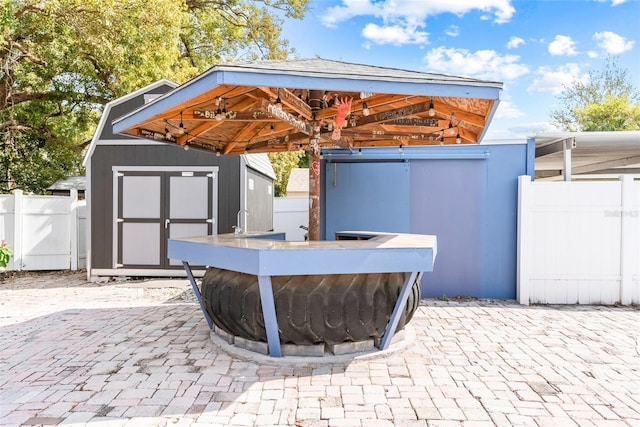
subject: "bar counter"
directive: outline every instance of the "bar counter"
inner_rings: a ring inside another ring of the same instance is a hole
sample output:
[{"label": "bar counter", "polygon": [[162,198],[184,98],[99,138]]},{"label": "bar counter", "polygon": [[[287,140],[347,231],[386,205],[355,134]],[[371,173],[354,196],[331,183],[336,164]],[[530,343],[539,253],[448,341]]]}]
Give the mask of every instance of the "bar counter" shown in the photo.
[{"label": "bar counter", "polygon": [[213,327],[211,320],[206,311],[189,265],[203,265],[257,276],[260,289],[260,295],[270,356],[282,357],[271,280],[271,276],[324,275],[333,274],[388,273],[404,272],[406,278],[381,342],[380,350],[387,348],[395,331],[401,311],[404,307],[411,286],[423,273],[432,271],[437,251],[437,236],[429,235],[367,231],[349,231],[339,233],[353,240],[317,241],[285,241],[283,233],[268,233],[227,234],[174,239],[168,241],[168,258],[182,261],[209,325]]}]

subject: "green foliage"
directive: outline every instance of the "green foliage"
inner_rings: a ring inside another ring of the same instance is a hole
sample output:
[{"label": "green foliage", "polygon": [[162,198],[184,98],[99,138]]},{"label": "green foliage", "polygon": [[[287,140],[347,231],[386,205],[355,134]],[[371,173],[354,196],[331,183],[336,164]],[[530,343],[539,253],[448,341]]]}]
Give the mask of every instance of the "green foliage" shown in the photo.
[{"label": "green foliage", "polygon": [[0,178],[2,191],[20,187],[26,191],[41,192],[59,177],[82,173],[80,165],[83,151],[89,143],[104,104],[161,78],[168,78],[181,84],[217,63],[256,58],[281,59],[290,53],[286,42],[279,37],[283,17],[302,18],[309,0],[222,0],[0,0]]},{"label": "green foliage", "polygon": [[613,58],[608,58],[601,70],[593,70],[589,72],[587,81],[576,80],[564,89],[559,98],[562,107],[551,113],[552,124],[566,131],[601,131],[638,130],[638,114],[640,95],[639,89],[633,85],[628,76],[628,70],[619,68]]},{"label": "green foliage", "polygon": [[640,102],[633,107],[627,96],[617,97],[607,96],[603,103],[599,104],[591,104],[583,108],[577,109],[575,114],[584,131],[605,131],[628,130],[640,130]]},{"label": "green foliage", "polygon": [[12,254],[12,253],[9,247],[7,246],[6,241],[2,240],[0,247],[0,268],[6,268],[11,258]]},{"label": "green foliage", "polygon": [[300,160],[305,157],[305,151],[298,151],[296,152],[287,152],[269,153],[268,155],[271,161],[276,177],[274,185],[274,191],[275,197],[281,197],[286,196],[286,190],[290,173],[293,168],[299,167]]}]

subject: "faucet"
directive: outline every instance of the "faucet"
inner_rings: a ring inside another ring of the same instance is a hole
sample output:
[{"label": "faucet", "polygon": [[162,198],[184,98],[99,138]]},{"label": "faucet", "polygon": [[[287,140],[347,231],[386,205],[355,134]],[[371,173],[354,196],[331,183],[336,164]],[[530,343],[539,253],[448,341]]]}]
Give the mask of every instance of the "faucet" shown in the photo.
[{"label": "faucet", "polygon": [[[237,214],[237,219],[236,223],[237,225],[233,227],[234,229],[234,234],[242,234],[247,232],[247,217],[250,213],[245,209],[240,209]],[[245,214],[244,223],[244,228],[242,228],[241,223],[241,214],[243,213]]]}]

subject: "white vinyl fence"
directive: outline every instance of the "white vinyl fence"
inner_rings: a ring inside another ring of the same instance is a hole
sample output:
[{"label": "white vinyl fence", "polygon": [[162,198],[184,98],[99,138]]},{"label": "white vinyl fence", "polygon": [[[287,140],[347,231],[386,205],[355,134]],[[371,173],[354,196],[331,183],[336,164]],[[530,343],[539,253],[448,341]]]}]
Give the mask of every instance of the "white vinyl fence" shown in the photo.
[{"label": "white vinyl fence", "polygon": [[520,304],[538,303],[551,304],[640,304],[640,182],[634,181],[632,176],[624,176],[618,181],[564,182],[531,182],[530,176],[519,177],[518,260],[518,272],[517,297]]},{"label": "white vinyl fence", "polygon": [[20,189],[9,195],[0,195],[0,238],[6,241],[13,254],[7,270],[75,270],[86,267],[86,210],[85,201],[78,201],[77,190],[72,190],[70,196],[54,196],[24,195]]},{"label": "white vinyl fence", "polygon": [[274,231],[279,232],[286,232],[286,240],[297,241],[303,241],[307,231],[300,228],[301,225],[308,227],[309,218],[308,214],[309,206],[309,197],[278,197],[274,199]]}]

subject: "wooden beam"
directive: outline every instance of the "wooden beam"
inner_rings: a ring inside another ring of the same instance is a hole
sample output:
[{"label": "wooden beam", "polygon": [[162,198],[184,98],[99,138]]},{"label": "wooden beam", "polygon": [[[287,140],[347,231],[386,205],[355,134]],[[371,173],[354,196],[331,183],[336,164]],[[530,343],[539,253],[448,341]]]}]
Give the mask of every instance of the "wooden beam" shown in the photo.
[{"label": "wooden beam", "polygon": [[[362,109],[362,102],[366,102],[369,109],[373,109],[404,100],[414,98],[401,95],[376,95],[376,96],[368,98],[364,100],[353,101],[352,107],[352,111],[358,111]],[[336,115],[336,111],[335,107],[330,107],[317,111],[315,116],[317,120],[327,119]]]},{"label": "wooden beam", "polygon": [[422,113],[428,110],[429,106],[422,101],[417,103],[408,105],[398,108],[366,116],[359,117],[355,119],[349,120],[349,122],[354,121],[355,123],[355,127],[372,124],[389,122],[392,121]]},{"label": "wooden beam", "polygon": [[258,88],[271,98],[279,96],[283,105],[308,120],[312,120],[313,114],[310,106],[306,104],[306,102],[301,99],[287,89],[283,88],[277,89],[273,89],[265,87]]},{"label": "wooden beam", "polygon": [[433,140],[440,137],[442,133],[440,132],[427,133],[419,132],[390,132],[379,130],[367,131],[363,129],[357,129],[353,130],[349,129],[343,129],[341,132],[342,136],[352,138],[356,141],[365,140],[410,140],[414,141]]},{"label": "wooden beam", "polygon": [[193,129],[188,130],[188,132],[181,136],[178,140],[178,144],[183,145],[190,140],[196,138],[201,135],[216,127],[221,125],[224,122],[220,121],[209,121],[201,124]]}]

